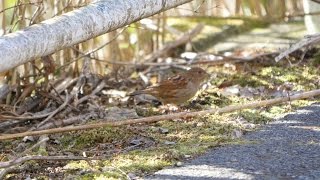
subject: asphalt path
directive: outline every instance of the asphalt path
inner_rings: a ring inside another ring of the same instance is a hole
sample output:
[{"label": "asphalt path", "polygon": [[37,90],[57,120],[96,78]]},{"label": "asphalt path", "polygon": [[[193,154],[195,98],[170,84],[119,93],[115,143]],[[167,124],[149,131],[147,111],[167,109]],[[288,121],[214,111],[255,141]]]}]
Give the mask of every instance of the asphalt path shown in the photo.
[{"label": "asphalt path", "polygon": [[320,104],[314,104],[310,106],[305,107],[287,115],[285,117],[266,125],[257,131],[246,134],[243,138],[247,143],[232,145],[228,145],[212,149],[207,153],[188,162],[179,167],[173,167],[161,170],[152,175],[144,179],[175,179],[173,180],[182,179],[198,180],[215,179],[219,179],[223,180],[232,179],[249,179],[274,180],[279,179],[316,180],[320,180]]}]

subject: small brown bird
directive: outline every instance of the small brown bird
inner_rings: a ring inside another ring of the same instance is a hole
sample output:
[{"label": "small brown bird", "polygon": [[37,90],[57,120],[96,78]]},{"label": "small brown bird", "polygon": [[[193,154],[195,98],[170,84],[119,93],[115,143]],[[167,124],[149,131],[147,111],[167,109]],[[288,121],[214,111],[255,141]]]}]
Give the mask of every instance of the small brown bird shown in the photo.
[{"label": "small brown bird", "polygon": [[156,85],[150,86],[143,90],[133,92],[130,96],[133,96],[143,94],[149,94],[155,97],[159,100],[164,104],[181,104],[187,101],[193,97],[197,92],[201,86],[201,85],[206,79],[210,77],[208,73],[199,67],[195,67],[185,72],[169,78],[166,80],[162,81]]}]

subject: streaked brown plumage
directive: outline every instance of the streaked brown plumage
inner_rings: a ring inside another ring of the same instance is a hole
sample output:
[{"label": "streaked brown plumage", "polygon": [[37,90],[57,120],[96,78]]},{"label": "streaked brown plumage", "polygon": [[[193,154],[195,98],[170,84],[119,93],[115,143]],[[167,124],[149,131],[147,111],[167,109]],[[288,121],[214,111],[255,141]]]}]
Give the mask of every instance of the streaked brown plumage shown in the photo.
[{"label": "streaked brown plumage", "polygon": [[150,86],[143,90],[133,92],[133,93],[129,95],[133,96],[143,94],[149,94],[155,97],[159,100],[164,104],[181,104],[187,101],[193,97],[197,92],[204,81],[209,77],[208,73],[199,67],[195,67],[185,72],[169,78],[166,80],[162,81],[156,85]]}]

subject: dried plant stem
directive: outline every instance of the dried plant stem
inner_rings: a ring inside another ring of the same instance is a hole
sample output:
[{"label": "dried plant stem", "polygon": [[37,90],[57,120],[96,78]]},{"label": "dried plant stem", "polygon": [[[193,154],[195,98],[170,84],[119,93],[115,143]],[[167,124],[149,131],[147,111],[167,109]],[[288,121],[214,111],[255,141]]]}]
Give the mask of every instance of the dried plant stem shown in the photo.
[{"label": "dried plant stem", "polygon": [[288,97],[278,98],[267,100],[241,105],[230,106],[216,109],[212,109],[194,112],[185,112],[163,115],[148,117],[136,119],[131,119],[120,121],[110,121],[84,125],[72,127],[68,127],[56,128],[45,130],[27,132],[12,134],[8,134],[0,136],[0,140],[3,140],[17,138],[27,136],[39,135],[46,134],[50,134],[66,132],[81,130],[91,129],[104,127],[109,126],[117,126],[134,124],[141,123],[150,123],[160,121],[168,120],[178,118],[194,117],[197,116],[209,114],[218,114],[231,112],[243,109],[262,107],[289,101],[308,98],[320,95],[320,89],[315,90],[298,94]]}]

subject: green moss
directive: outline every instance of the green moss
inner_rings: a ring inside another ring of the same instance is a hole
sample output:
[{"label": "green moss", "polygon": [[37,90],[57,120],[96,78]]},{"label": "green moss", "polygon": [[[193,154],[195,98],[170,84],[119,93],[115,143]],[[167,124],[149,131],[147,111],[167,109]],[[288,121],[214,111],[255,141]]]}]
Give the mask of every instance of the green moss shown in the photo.
[{"label": "green moss", "polygon": [[164,167],[165,166],[171,165],[172,164],[163,157],[165,157],[165,153],[160,149],[156,150],[158,151],[151,151],[145,150],[143,151],[139,150],[133,151],[127,154],[122,154],[114,157],[110,160],[104,162],[105,167],[106,166],[114,166],[124,171],[125,172],[134,172],[138,171],[143,172],[148,172],[160,169]]},{"label": "green moss", "polygon": [[312,60],[312,65],[317,67],[318,66],[320,65],[320,51],[318,52],[314,55],[314,56]]},{"label": "green moss", "polygon": [[120,142],[129,138],[133,136],[135,134],[134,133],[125,128],[121,127],[104,127],[102,128],[95,129],[88,131],[80,131],[75,133],[71,133],[67,136],[65,136],[61,139],[61,143],[64,149],[71,145],[72,144],[74,144],[73,149],[80,149],[94,146],[95,145],[101,143],[105,143]]},{"label": "green moss", "polygon": [[262,114],[259,110],[251,109],[247,109],[240,111],[238,115],[239,115],[245,119],[246,121],[254,123],[260,123],[264,124],[272,120],[268,117]]},{"label": "green moss", "polygon": [[160,112],[158,111],[159,110],[151,106],[148,107],[144,108],[137,107],[136,109],[135,109],[138,116],[145,117],[153,116],[156,115],[160,115]]},{"label": "green moss", "polygon": [[197,103],[201,104],[202,105],[210,105],[212,107],[218,106],[219,107],[230,105],[232,102],[229,98],[225,97],[220,94],[219,94],[218,90],[207,90],[209,91],[205,91],[200,94],[199,95],[197,99]]}]

